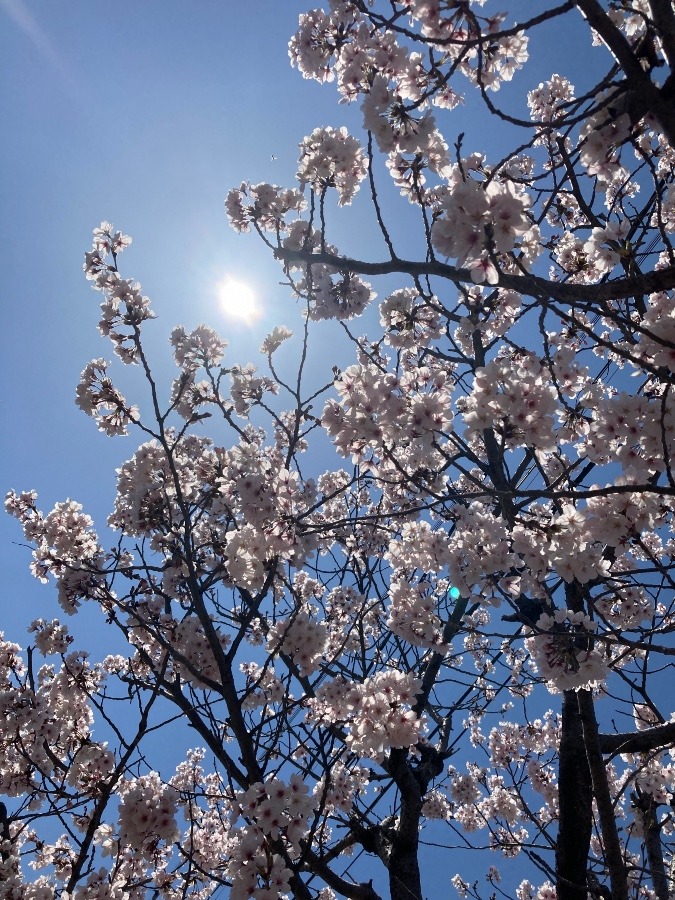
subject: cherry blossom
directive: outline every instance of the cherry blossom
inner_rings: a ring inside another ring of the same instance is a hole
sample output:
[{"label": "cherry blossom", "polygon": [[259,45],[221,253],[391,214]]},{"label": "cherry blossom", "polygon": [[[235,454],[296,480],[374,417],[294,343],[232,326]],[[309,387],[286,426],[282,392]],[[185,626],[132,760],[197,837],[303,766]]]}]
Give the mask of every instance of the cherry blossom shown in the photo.
[{"label": "cherry blossom", "polygon": [[120,829],[120,841],[141,853],[146,853],[155,847],[158,842],[170,842],[179,837],[175,820],[176,808],[176,799],[175,790],[161,783],[157,774],[153,772],[120,786],[121,802],[119,815]]},{"label": "cherry blossom", "polygon": [[300,167],[296,176],[301,185],[310,184],[314,192],[321,193],[327,188],[333,187],[337,188],[340,206],[351,202],[359,184],[366,176],[367,162],[364,152],[357,140],[348,134],[346,129],[321,128],[316,130],[301,142]]},{"label": "cherry blossom", "polygon": [[[292,301],[251,362],[207,325],[167,327],[175,369],[167,382],[146,351],[164,326],[138,282],[119,268],[130,238],[103,221],[85,255],[85,276],[103,297],[99,329],[118,359],[94,358],[82,372],[75,401],[106,436],[138,434],[138,442],[116,469],[115,498],[103,529],[71,498],[41,510],[35,490],[10,491],[5,502],[32,550],[31,574],[55,584],[69,627],[42,608],[31,613],[27,647],[0,636],[0,874],[12,900],[206,900],[223,886],[235,898],[418,898],[439,889],[428,873],[460,844],[474,855],[450,883],[461,897],[515,896],[520,900],[581,896],[668,900],[673,876],[674,715],[669,703],[673,628],[674,403],[675,129],[670,101],[675,55],[671,11],[661,2],[545,4],[533,12],[499,12],[489,0],[330,0],[324,9],[304,13],[289,48],[291,62],[306,79],[334,83],[341,101],[354,104],[349,131],[333,115],[301,140],[299,164],[285,184],[239,182],[226,196],[226,213],[234,232],[256,235],[276,261]],[[588,32],[600,73],[594,84],[581,71],[548,72],[544,34],[565,28],[568,14]],[[370,239],[336,247],[340,218],[353,212]],[[460,103],[482,109],[461,134],[453,124]],[[98,615],[111,640],[99,654],[91,624]],[[137,407],[134,375],[151,401]]]}]

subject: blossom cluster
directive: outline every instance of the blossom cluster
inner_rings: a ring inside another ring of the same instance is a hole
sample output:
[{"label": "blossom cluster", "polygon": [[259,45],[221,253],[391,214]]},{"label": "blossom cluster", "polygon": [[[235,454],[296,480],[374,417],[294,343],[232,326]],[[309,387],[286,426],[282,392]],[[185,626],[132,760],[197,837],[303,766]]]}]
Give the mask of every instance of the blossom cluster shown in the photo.
[{"label": "blossom cluster", "polygon": [[607,673],[607,663],[603,656],[593,645],[593,639],[598,625],[583,613],[560,608],[553,615],[543,614],[537,621],[535,634],[526,640],[526,645],[532,654],[541,674],[547,681],[551,692],[586,689],[605,680]]},{"label": "blossom cluster", "polygon": [[108,364],[102,357],[89,362],[82,372],[76,392],[76,404],[85,413],[95,419],[100,430],[109,436],[128,434],[129,426],[138,420],[139,411],[137,407],[128,405],[120,391],[116,388],[107,373]]},{"label": "blossom cluster", "polygon": [[208,368],[218,366],[228,343],[207,325],[202,324],[198,326],[189,333],[186,332],[183,326],[176,326],[172,331],[170,340],[174,350],[174,358],[177,366],[184,370],[188,371],[202,367]]},{"label": "blossom cluster", "polygon": [[54,618],[50,623],[42,619],[38,619],[33,621],[29,627],[28,631],[35,634],[35,644],[40,653],[44,656],[65,653],[73,638],[68,632],[67,628]]},{"label": "blossom cluster", "polygon": [[434,304],[436,298],[424,299],[414,289],[402,288],[392,293],[379,304],[380,323],[385,330],[385,341],[390,347],[410,350],[431,345],[442,335],[442,319]]},{"label": "blossom cluster", "polygon": [[[206,689],[221,681],[221,669],[205,627],[197,615],[187,615],[178,622],[165,608],[164,602],[158,598],[152,598],[135,604],[127,619],[129,643],[138,649],[144,659],[153,661],[158,668],[170,661],[172,670],[183,679],[197,688]],[[225,651],[232,638],[210,621],[211,638],[221,650]]]},{"label": "blossom cluster", "polygon": [[302,675],[310,675],[318,669],[327,646],[328,636],[328,628],[326,624],[312,616],[310,610],[301,609],[288,618],[280,620],[271,627],[268,633],[267,642],[268,650],[273,653],[280,652],[288,654],[297,666]]},{"label": "blossom cluster", "polygon": [[[400,537],[390,542],[385,558],[390,562],[392,569],[389,592],[389,615],[386,626],[413,645],[436,648],[440,652],[446,649],[442,634],[442,623],[438,613],[439,602],[448,590],[443,579],[431,578],[432,573],[437,573],[454,562],[447,534],[441,529],[434,530],[427,521],[405,523],[401,530]],[[416,569],[423,573],[422,577],[413,578],[411,572]]]},{"label": "blossom cluster", "polygon": [[414,442],[418,465],[423,465],[424,458],[433,454],[433,441],[435,434],[449,428],[452,422],[451,401],[452,384],[446,368],[429,361],[425,366],[416,365],[415,357],[410,356],[401,360],[404,368],[400,376],[370,362],[350,366],[340,376],[335,384],[341,401],[328,401],[323,412],[322,423],[342,454],[361,458],[367,447],[381,452],[381,448],[403,447]]},{"label": "blossom cluster", "polygon": [[528,93],[527,101],[532,119],[539,122],[552,122],[562,113],[566,105],[574,99],[574,87],[565,76],[554,74],[550,79],[539,84],[537,88]]},{"label": "blossom cluster", "polygon": [[[285,684],[277,675],[273,665],[263,666],[253,662],[242,662],[239,667],[246,677],[246,687],[241,700],[243,710],[253,710],[270,705],[278,705],[293,699],[287,690]],[[257,643],[254,630],[249,637],[251,643]]]},{"label": "blossom cluster", "polygon": [[161,843],[170,843],[178,839],[179,832],[176,820],[177,808],[177,792],[173,787],[162,783],[158,773],[152,772],[147,775],[122,783],[118,788],[121,799],[119,814],[119,830],[121,843],[141,854],[152,854]]},{"label": "blossom cluster", "polygon": [[534,353],[525,352],[511,352],[506,348],[498,358],[477,369],[470,396],[461,399],[461,410],[465,427],[468,433],[477,433],[489,426],[493,427],[509,447],[532,445],[542,450],[552,450],[556,445],[554,414],[557,408],[555,389],[551,386],[546,370]]},{"label": "blossom cluster", "polygon": [[352,808],[356,796],[367,787],[370,779],[370,770],[364,766],[348,766],[338,763],[330,767],[323,778],[318,781],[314,790],[314,795],[325,813],[330,814],[337,812],[349,813]]},{"label": "blossom cluster", "polygon": [[57,579],[59,604],[68,615],[75,613],[82,601],[101,595],[104,581],[99,573],[103,563],[103,554],[90,516],[82,512],[82,506],[71,500],[56,504],[53,510],[44,517],[36,507],[37,494],[33,491],[18,493],[10,490],[5,501],[5,510],[21,522],[26,537],[34,546],[31,568],[33,575],[41,581],[46,582],[50,574]]},{"label": "blossom cluster", "polygon": [[277,777],[254,784],[236,797],[232,819],[242,816],[247,824],[230,844],[231,857],[225,870],[232,881],[231,896],[237,900],[254,896],[262,900],[274,900],[290,891],[291,872],[286,866],[277,846],[280,842],[294,857],[300,853],[300,842],[307,831],[316,804],[299,775],[292,775],[288,783]]},{"label": "blossom cluster", "polygon": [[472,832],[487,827],[495,828],[495,833],[498,834],[497,823],[506,822],[511,828],[518,822],[522,807],[516,791],[506,787],[504,778],[499,775],[490,775],[483,769],[472,763],[468,763],[466,774],[457,772],[452,766],[449,771],[451,805],[448,809],[448,817],[459,823],[465,831]]},{"label": "blossom cluster", "polygon": [[327,127],[316,129],[300,143],[301,156],[297,177],[301,185],[309,184],[315,192],[321,194],[328,188],[334,187],[338,191],[339,205],[345,205],[350,203],[358,189],[359,184],[367,175],[367,159],[359,141],[348,133],[346,128],[337,129]]},{"label": "blossom cluster", "polygon": [[100,668],[89,664],[84,653],[72,652],[64,654],[60,669],[45,664],[33,676],[24,666],[18,645],[5,641],[0,634],[0,685],[2,689],[2,702],[0,706],[0,755],[3,761],[0,771],[0,793],[10,797],[36,794],[44,781],[75,786],[82,797],[95,795],[112,770],[114,763],[113,755],[104,744],[96,744],[92,738],[93,715],[91,697],[102,683],[104,675]]},{"label": "blossom cluster", "polygon": [[[84,270],[94,289],[103,292],[105,298],[101,306],[101,318],[98,330],[112,341],[116,355],[126,364],[138,363],[140,356],[139,329],[143,322],[155,317],[148,297],[144,296],[140,284],[120,277],[117,267],[117,256],[131,244],[131,238],[114,229],[110,223],[104,222],[94,230],[92,250],[85,255]],[[113,407],[120,404],[121,396],[112,399]],[[108,256],[112,256],[112,263],[106,262]],[[84,408],[91,415],[91,410]]]},{"label": "blossom cluster", "polygon": [[[375,71],[394,84],[404,98],[418,101],[431,82],[433,99],[437,105],[452,108],[461,101],[461,96],[441,77],[433,64],[427,68],[424,56],[400,44],[392,30],[369,28],[355,6],[347,0],[333,0],[329,13],[316,9],[300,16],[299,29],[289,44],[290,59],[305,77],[324,82],[336,79],[341,94],[346,100],[367,92],[371,85],[370,73]],[[476,17],[469,11],[422,0],[407,0],[402,6],[427,43],[446,54],[448,62],[472,82],[496,92],[527,60],[528,37],[521,33],[497,36],[502,16],[486,18],[480,55],[474,45],[469,49],[468,38],[475,33]]]},{"label": "blossom cluster", "polygon": [[629,171],[621,162],[621,148],[628,140],[631,134],[631,122],[628,113],[618,114],[611,104],[611,97],[605,93],[595,97],[599,107],[597,112],[586,119],[581,129],[579,140],[581,162],[585,167],[588,174],[596,177],[599,190],[607,191],[607,202],[611,204],[614,194],[614,187],[629,180]]},{"label": "blossom cluster", "polygon": [[390,163],[394,158],[400,164],[401,154],[420,156],[428,168],[440,175],[444,174],[449,166],[449,155],[447,146],[436,126],[435,118],[429,111],[417,116],[406,110],[398,93],[388,87],[386,79],[380,75],[376,75],[362,103],[362,109],[364,116],[364,127],[373,134],[381,152],[390,154]]},{"label": "blossom cluster", "polygon": [[381,759],[384,753],[391,748],[410,748],[418,742],[422,734],[423,719],[411,708],[421,688],[421,681],[411,674],[388,669],[364,680],[362,684],[352,684],[339,677],[318,687],[315,698],[307,702],[313,716],[318,722],[344,722],[348,725],[347,743],[352,751],[360,756]]},{"label": "blossom cluster", "polygon": [[307,282],[298,284],[298,291],[307,290],[311,302],[310,309],[310,318],[314,320],[332,319],[347,320],[360,315],[376,296],[369,283],[352,273],[336,273],[330,266],[313,267],[311,285]]},{"label": "blossom cluster", "polygon": [[443,256],[456,258],[460,264],[470,268],[473,282],[495,284],[498,280],[498,273],[490,254],[513,252],[518,240],[526,235],[532,225],[526,213],[531,201],[527,194],[511,181],[501,182],[494,180],[484,184],[471,178],[463,179],[458,172],[448,191],[443,194],[440,204],[441,215],[435,221],[432,232],[433,245]]},{"label": "blossom cluster", "polygon": [[230,224],[238,233],[250,232],[252,226],[275,234],[288,228],[284,217],[291,211],[298,212],[305,208],[306,202],[301,192],[294,189],[284,189],[268,183],[261,183],[254,185],[243,183],[238,187],[229,191],[225,203],[226,211]]}]

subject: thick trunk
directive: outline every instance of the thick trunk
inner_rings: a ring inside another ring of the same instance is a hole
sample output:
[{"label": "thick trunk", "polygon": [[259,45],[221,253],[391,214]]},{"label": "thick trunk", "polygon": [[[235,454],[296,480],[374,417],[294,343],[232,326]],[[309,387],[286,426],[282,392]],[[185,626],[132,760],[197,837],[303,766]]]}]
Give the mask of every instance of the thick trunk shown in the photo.
[{"label": "thick trunk", "polygon": [[422,785],[413,770],[406,750],[392,749],[389,759],[389,768],[400,793],[400,808],[395,827],[391,830],[388,841],[388,868],[391,900],[422,900],[421,880],[418,855],[419,849],[419,830],[422,807],[422,798],[427,785]]},{"label": "thick trunk", "polygon": [[587,900],[587,866],[592,830],[592,786],[576,692],[566,691],[563,698],[562,715],[562,730],[559,755],[559,828],[556,849],[556,868],[557,880],[556,887],[558,900]]},{"label": "thick trunk", "polygon": [[636,799],[637,811],[642,818],[649,869],[655,894],[658,900],[668,900],[672,895],[669,891],[668,882],[661,843],[661,828],[657,814],[657,805],[651,796],[647,795]]},{"label": "thick trunk", "polygon": [[588,764],[590,770],[604,850],[605,864],[609,874],[612,900],[628,900],[629,896],[626,864],[617,826],[614,808],[607,778],[606,766],[601,752],[599,734],[592,695],[589,690],[580,690],[577,695],[577,701],[582,724]]},{"label": "thick trunk", "polygon": [[389,879],[391,900],[422,900],[422,896],[417,841],[414,842],[414,846],[396,846],[407,842],[396,841],[391,850],[389,861]]}]

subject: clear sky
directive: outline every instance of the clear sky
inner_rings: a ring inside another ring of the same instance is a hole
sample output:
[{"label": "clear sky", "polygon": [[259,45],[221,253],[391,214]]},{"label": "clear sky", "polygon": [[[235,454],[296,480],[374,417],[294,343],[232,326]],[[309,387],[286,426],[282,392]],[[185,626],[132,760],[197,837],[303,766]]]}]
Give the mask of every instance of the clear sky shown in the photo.
[{"label": "clear sky", "polygon": [[[91,290],[82,273],[83,252],[89,248],[92,228],[105,218],[135,237],[124,261],[124,273],[141,281],[161,319],[151,331],[159,359],[169,365],[166,340],[173,324],[206,321],[227,333],[237,362],[256,357],[262,335],[288,317],[289,293],[278,286],[280,270],[256,239],[238,238],[228,227],[222,202],[228,189],[245,179],[292,183],[299,140],[316,125],[345,119],[332,93],[304,80],[289,67],[287,41],[305,4],[296,0],[256,0],[252,3],[172,0],[116,3],[106,7],[79,0],[56,4],[53,0],[4,0],[0,3],[1,115],[0,167],[2,186],[0,277],[4,314],[0,410],[2,491],[36,487],[46,508],[68,496],[79,500],[101,521],[109,512],[114,490],[114,467],[133,453],[136,437],[110,441],[73,405],[75,387],[85,362],[97,356],[111,357],[110,345],[96,334],[100,296]],[[52,590],[39,588],[27,573],[28,554],[9,543],[21,539],[15,522],[0,516],[0,551],[9,603],[3,607],[1,628],[9,629],[18,603],[24,615],[29,596],[38,605],[30,617],[54,613]],[[218,307],[215,286],[227,274],[248,282],[259,296],[266,314],[254,329],[225,319]]]},{"label": "clear sky", "polygon": [[[338,105],[335,88],[306,81],[290,67],[286,43],[311,0],[124,0],[106,5],[84,0],[0,0],[0,182],[0,287],[3,313],[0,410],[0,492],[36,488],[43,510],[68,497],[80,500],[102,528],[114,496],[114,468],[134,453],[137,437],[109,440],[73,405],[75,389],[82,368],[93,357],[113,358],[111,348],[96,332],[101,296],[92,292],[82,273],[83,252],[89,248],[92,228],[106,218],[135,239],[121,260],[123,273],[140,280],[161,319],[149,328],[154,357],[173,378],[167,339],[173,324],[210,323],[230,339],[230,361],[258,360],[261,339],[275,324],[299,325],[288,290],[280,286],[280,268],[255,237],[237,237],[229,228],[222,203],[228,189],[244,180],[293,184],[299,141],[317,125],[344,125],[357,131],[359,108]],[[21,547],[18,523],[0,515],[0,553],[4,589],[0,626],[12,640],[26,641],[20,626],[39,616],[50,619],[59,614],[53,589],[40,586],[28,575],[29,551]],[[588,32],[580,25],[562,33],[548,32],[545,54],[532,62],[505,93],[524,115],[526,91],[555,71],[568,72],[571,55],[582,70],[591,52]],[[249,284],[261,301],[264,316],[253,326],[227,319],[218,305],[215,285],[228,274]],[[332,217],[330,237],[342,250],[377,257],[378,248],[371,222],[357,210]],[[497,136],[466,107],[448,117],[447,139],[466,131],[465,149],[500,154]],[[325,366],[337,361],[329,332],[319,330],[317,353]],[[529,11],[542,5],[532,0],[503,2],[502,7]],[[125,371],[119,384],[138,383]]]},{"label": "clear sky", "polygon": [[[287,45],[300,13],[312,7],[311,0],[122,0],[107,7],[85,0],[0,0],[0,184],[0,289],[4,311],[0,408],[0,492],[36,488],[43,510],[68,497],[81,501],[102,531],[114,497],[114,468],[131,456],[140,440],[135,436],[111,441],[73,403],[80,372],[92,357],[113,358],[111,345],[96,332],[101,296],[91,290],[82,273],[83,254],[90,246],[92,229],[104,218],[133,236],[134,244],[120,259],[123,273],[140,281],[160,319],[147,328],[153,357],[168,384],[175,373],[167,342],[172,326],[208,322],[230,339],[227,362],[263,361],[258,352],[262,337],[277,323],[297,328],[300,318],[287,289],[279,285],[281,270],[255,236],[237,236],[228,226],[222,203],[228,189],[245,180],[293,185],[299,141],[317,125],[345,126],[360,134],[359,106],[338,105],[335,87],[306,81],[289,64]],[[603,51],[590,49],[590,36],[578,17],[566,17],[565,24],[542,30],[539,52],[495,99],[526,115],[526,92],[556,71],[587,81],[606,58]],[[0,514],[0,551],[5,597],[0,613],[0,629],[21,643],[26,621],[59,614],[53,589],[40,586],[26,571],[30,558],[15,520]],[[493,160],[514,146],[501,127],[478,113],[477,97],[468,90],[466,106],[445,115],[440,122],[449,144],[465,131],[464,152],[483,151]],[[343,252],[381,259],[382,249],[365,196],[360,204],[329,216],[329,237]],[[228,319],[218,305],[217,285],[227,275],[248,283],[258,296],[263,315],[253,326]],[[348,345],[336,356],[338,328],[324,325],[315,329],[313,362],[325,384],[333,363],[348,365],[354,355]],[[414,231],[405,217],[410,205],[385,189],[382,200],[401,253],[415,256]],[[120,386],[136,403],[139,371],[116,366]],[[502,5],[515,14],[530,15],[545,5],[531,0],[510,0]],[[381,185],[389,182],[381,160],[377,174]],[[279,353],[293,364],[291,345]]]},{"label": "clear sky", "polygon": [[[111,466],[132,453],[134,439],[114,441],[104,438],[73,404],[74,389],[83,365],[94,356],[111,356],[110,345],[95,333],[100,297],[85,283],[80,266],[94,226],[105,218],[133,236],[135,244],[122,259],[125,273],[141,281],[161,318],[154,333],[160,351],[173,324],[205,321],[228,333],[240,362],[256,355],[261,336],[276,323],[298,321],[287,291],[278,286],[280,270],[255,237],[237,237],[228,227],[222,204],[227,189],[245,179],[292,185],[299,140],[319,124],[358,126],[358,107],[338,106],[335,88],[306,81],[288,64],[287,43],[300,13],[312,6],[310,0],[251,0],[247,3],[218,0],[123,0],[105,7],[86,0],[0,0],[1,141],[0,280],[4,313],[0,423],[2,438],[1,489],[37,487],[47,504],[70,495],[107,511],[111,494]],[[573,52],[582,70],[591,52],[586,29],[550,34],[545,55],[532,61],[516,79],[511,93],[524,113],[525,92],[554,71],[564,71]],[[215,285],[227,273],[247,281],[259,295],[266,314],[254,329],[226,320],[216,304]],[[448,117],[447,139],[465,130],[465,149],[499,153],[497,134],[475,119],[471,102]],[[331,238],[343,251],[368,249],[373,225],[354,230],[357,214],[342,212],[331,220]],[[7,521],[0,521],[2,564],[11,564],[17,554],[6,547]],[[532,12],[537,3],[511,0],[505,7]]]}]

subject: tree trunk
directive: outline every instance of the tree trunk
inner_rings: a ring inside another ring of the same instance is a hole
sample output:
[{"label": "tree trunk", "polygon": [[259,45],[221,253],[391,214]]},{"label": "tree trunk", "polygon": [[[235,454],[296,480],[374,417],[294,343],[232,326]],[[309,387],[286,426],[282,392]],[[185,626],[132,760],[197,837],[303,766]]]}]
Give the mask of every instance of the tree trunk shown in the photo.
[{"label": "tree trunk", "polygon": [[388,867],[391,900],[422,900],[421,880],[418,855],[419,847],[419,829],[421,816],[423,788],[412,770],[407,750],[393,749],[390,754],[388,766],[400,793],[400,808],[397,822],[390,839]]},{"label": "tree trunk", "polygon": [[391,900],[422,900],[421,882],[418,858],[418,851],[417,840],[412,847],[409,842],[397,839],[392,847],[389,859],[389,879]]},{"label": "tree trunk", "polygon": [[562,718],[562,730],[559,754],[559,828],[556,848],[557,900],[587,900],[587,868],[592,828],[592,786],[576,692],[567,690],[563,695]]},{"label": "tree trunk", "polygon": [[612,900],[628,900],[629,894],[625,859],[619,836],[616,819],[608,782],[606,768],[600,747],[599,734],[591,690],[580,690],[577,695],[577,700],[583,731],[589,768],[593,785],[593,792],[597,807],[599,823],[604,847],[604,861],[609,874]]},{"label": "tree trunk", "polygon": [[670,895],[661,842],[661,829],[657,814],[657,805],[651,795],[643,795],[635,798],[636,812],[642,817],[645,845],[654,892],[659,900],[669,900]]}]

